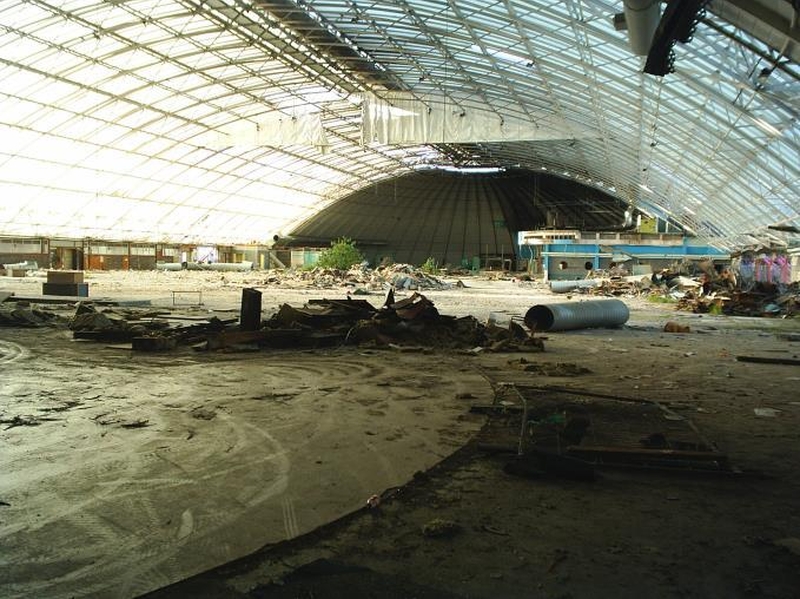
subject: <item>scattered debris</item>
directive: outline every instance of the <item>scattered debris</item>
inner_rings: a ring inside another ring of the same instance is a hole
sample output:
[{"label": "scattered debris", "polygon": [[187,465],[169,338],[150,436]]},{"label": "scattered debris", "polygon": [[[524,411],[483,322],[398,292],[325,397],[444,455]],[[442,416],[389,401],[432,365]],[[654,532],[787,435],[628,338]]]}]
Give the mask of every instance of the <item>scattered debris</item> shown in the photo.
[{"label": "scattered debris", "polygon": [[[263,282],[264,285],[279,285],[289,288],[319,288],[323,289],[350,288],[354,294],[392,289],[413,291],[424,290],[444,290],[452,288],[451,284],[424,271],[420,268],[409,264],[392,264],[372,269],[364,265],[356,265],[347,270],[319,267],[308,270],[272,270]],[[463,281],[456,285],[464,286]]]},{"label": "scattered debris", "polygon": [[131,341],[134,337],[143,335],[154,330],[162,330],[168,326],[165,322],[155,323],[151,321],[146,324],[139,322],[136,317],[127,317],[116,312],[111,308],[107,308],[100,312],[91,302],[78,302],[75,313],[68,323],[68,328],[73,331],[73,339],[87,339],[106,342]]},{"label": "scattered debris", "polygon": [[[662,470],[731,475],[743,473],[738,469],[732,468],[727,457],[701,435],[693,423],[655,401],[620,397],[586,390],[547,386],[530,386],[514,383],[495,383],[495,403],[491,406],[473,406],[472,412],[487,413],[490,417],[478,440],[478,447],[489,454],[513,453],[517,456],[505,465],[506,473],[529,478],[553,477],[591,480],[597,468],[633,468],[645,470]],[[659,432],[644,432],[657,425]]]},{"label": "scattered debris", "polygon": [[64,325],[64,318],[50,311],[28,305],[24,302],[16,302],[16,304],[6,303],[0,304],[0,327],[30,328],[47,327],[60,327]]},{"label": "scattered debris", "polygon": [[431,300],[416,292],[404,299],[395,302],[394,294],[390,291],[382,308],[378,309],[365,300],[312,300],[303,308],[294,308],[285,303],[262,329],[268,337],[281,331],[292,346],[306,346],[326,339],[328,344],[350,343],[365,346],[411,348],[461,348],[486,347],[495,351],[542,351],[542,341],[523,331],[519,334],[516,322],[507,329],[484,326],[471,316],[458,318],[440,314]]},{"label": "scattered debris", "polygon": [[547,573],[553,572],[558,565],[562,562],[566,560],[568,556],[568,551],[564,549],[556,549],[553,559],[551,563],[547,569]]},{"label": "scattered debris", "polygon": [[216,411],[207,409],[202,407],[198,407],[191,410],[191,416],[196,419],[199,419],[208,421],[212,420],[217,416]]},{"label": "scattered debris", "polygon": [[554,292],[570,292],[604,296],[643,296],[655,302],[673,303],[679,310],[720,315],[757,316],[791,316],[800,313],[800,282],[791,282],[790,265],[786,256],[750,253],[734,259],[730,267],[725,268],[710,261],[685,261],[646,276],[629,276],[624,269],[594,270],[589,272],[586,279],[575,281],[553,281],[550,288]]},{"label": "scattered debris", "polygon": [[509,474],[529,478],[539,478],[543,477],[554,478],[564,478],[573,480],[588,481],[595,481],[595,472],[593,463],[567,455],[563,455],[553,452],[534,450],[516,457],[504,465],[504,471]]},{"label": "scattered debris", "polygon": [[674,321],[670,321],[665,324],[664,328],[664,332],[675,333],[687,333],[691,332],[690,327],[686,325],[682,325]]},{"label": "scattered debris", "polygon": [[776,540],[772,543],[776,546],[781,547],[785,549],[794,555],[800,557],[800,538],[792,537]]},{"label": "scattered debris", "polygon": [[10,419],[0,419],[0,424],[6,424],[5,430],[19,426],[39,426],[43,420],[52,420],[54,419],[43,418],[39,418],[32,416],[21,416],[17,415]]},{"label": "scattered debris", "polygon": [[659,432],[651,434],[646,437],[641,439],[640,443],[643,447],[651,449],[669,449],[695,451],[714,451],[714,448],[702,442],[697,443],[668,439],[664,433]]},{"label": "scattered debris", "polygon": [[39,266],[37,262],[33,260],[26,260],[20,262],[2,264],[3,274],[10,277],[22,277],[27,276],[30,272],[38,270]]},{"label": "scattered debris", "polygon": [[235,323],[236,319],[221,320],[215,316],[198,321],[184,317],[174,317],[161,313],[145,312],[128,309],[121,311],[108,307],[99,312],[93,303],[82,302],[77,305],[75,314],[68,323],[68,327],[73,331],[73,338],[78,339],[105,342],[130,342],[134,351],[166,351],[174,349],[178,346],[208,341],[209,337]]},{"label": "scattered debris", "polygon": [[121,424],[121,428],[131,429],[136,428],[142,428],[150,426],[148,419],[140,420],[142,419],[138,420]]},{"label": "scattered debris", "polygon": [[555,377],[560,376],[564,377],[571,376],[578,376],[584,374],[591,373],[591,369],[572,363],[531,362],[524,357],[518,359],[510,360],[508,363],[523,371],[545,376],[551,376]]},{"label": "scattered debris", "polygon": [[499,536],[510,536],[510,533],[505,530],[495,527],[488,525],[482,525],[480,529],[484,531]]},{"label": "scattered debris", "polygon": [[74,400],[67,400],[62,403],[62,405],[60,406],[39,408],[40,411],[45,412],[63,412],[75,407],[81,405],[81,402]]},{"label": "scattered debris", "polygon": [[765,407],[754,408],[754,414],[758,417],[768,417],[773,418],[778,416],[781,412],[781,410],[773,408]]},{"label": "scattered debris", "polygon": [[164,351],[168,351],[177,348],[177,340],[175,337],[153,336],[143,336],[141,337],[133,337],[131,340],[131,348],[135,351],[155,352]]},{"label": "scattered debris", "polygon": [[435,518],[422,526],[422,532],[424,536],[431,538],[450,538],[461,532],[461,526],[454,521],[440,518]]},{"label": "scattered debris", "polygon": [[581,446],[570,446],[566,451],[570,455],[593,461],[599,465],[632,466],[661,469],[673,469],[677,468],[716,471],[728,471],[728,460],[726,455],[715,451],[704,451],[669,449],[634,448],[611,446]]}]

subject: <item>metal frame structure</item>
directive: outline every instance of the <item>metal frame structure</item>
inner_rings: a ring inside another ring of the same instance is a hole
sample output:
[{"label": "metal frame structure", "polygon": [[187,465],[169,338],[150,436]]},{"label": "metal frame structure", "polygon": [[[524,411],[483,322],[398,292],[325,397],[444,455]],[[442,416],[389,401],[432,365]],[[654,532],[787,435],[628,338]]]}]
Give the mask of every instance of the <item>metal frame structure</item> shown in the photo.
[{"label": "metal frame structure", "polygon": [[[424,167],[514,167],[554,173],[606,191],[645,213],[669,219],[709,242],[729,248],[786,239],[768,227],[800,228],[800,37],[796,4],[786,0],[712,0],[690,43],[676,46],[675,72],[660,78],[642,73],[644,58],[629,51],[626,32],[615,29],[613,16],[623,10],[619,0],[14,0],[0,4],[0,234],[96,237],[154,241],[234,243],[268,240],[337,200],[374,183]],[[399,91],[469,118],[472,111],[536,123],[551,116],[575,127],[560,139],[404,145],[365,143],[361,136],[362,104],[367,95],[383,97]],[[260,118],[277,112],[288,118],[318,114],[329,144],[323,148],[304,144],[210,146],[207,136],[241,122],[257,128]]]}]

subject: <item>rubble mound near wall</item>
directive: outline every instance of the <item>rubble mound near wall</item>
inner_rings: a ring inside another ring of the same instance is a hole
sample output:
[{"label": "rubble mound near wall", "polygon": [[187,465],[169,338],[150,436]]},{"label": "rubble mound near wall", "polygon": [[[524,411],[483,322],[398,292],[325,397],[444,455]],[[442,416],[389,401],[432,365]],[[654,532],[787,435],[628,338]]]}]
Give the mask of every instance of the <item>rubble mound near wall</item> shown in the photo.
[{"label": "rubble mound near wall", "polygon": [[320,288],[325,289],[347,287],[361,288],[367,291],[376,291],[390,288],[410,290],[442,290],[452,288],[451,284],[410,264],[394,264],[389,266],[381,266],[375,269],[359,265],[346,270],[327,268],[315,268],[308,270],[271,271],[263,282],[267,285],[279,285],[290,288]]}]

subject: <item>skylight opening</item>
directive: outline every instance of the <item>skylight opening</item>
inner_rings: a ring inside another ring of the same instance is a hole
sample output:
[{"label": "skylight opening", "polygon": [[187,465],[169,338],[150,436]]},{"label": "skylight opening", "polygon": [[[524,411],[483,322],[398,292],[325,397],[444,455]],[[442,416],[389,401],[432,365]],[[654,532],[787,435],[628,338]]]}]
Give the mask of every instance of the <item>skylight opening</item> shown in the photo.
[{"label": "skylight opening", "polygon": [[783,133],[781,131],[772,125],[760,118],[756,117],[752,117],[753,122],[758,126],[761,130],[770,135],[779,136]]},{"label": "skylight opening", "polygon": [[482,48],[475,44],[474,44],[469,47],[469,51],[478,54],[485,52],[489,55],[502,61],[521,66],[527,66],[532,62],[531,59],[503,50],[496,49],[489,47]]},{"label": "skylight opening", "polygon": [[466,174],[491,174],[505,172],[505,167],[480,167],[464,166],[446,165],[420,164],[413,167],[416,170],[439,170],[447,172]]}]

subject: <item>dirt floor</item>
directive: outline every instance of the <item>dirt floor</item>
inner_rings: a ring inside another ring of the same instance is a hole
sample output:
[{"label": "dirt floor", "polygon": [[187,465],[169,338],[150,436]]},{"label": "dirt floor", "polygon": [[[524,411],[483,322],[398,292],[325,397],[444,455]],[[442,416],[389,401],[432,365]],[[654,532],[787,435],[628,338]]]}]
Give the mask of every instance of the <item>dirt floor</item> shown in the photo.
[{"label": "dirt floor", "polygon": [[[800,393],[800,368],[794,365],[743,362],[737,356],[800,359],[800,320],[693,315],[637,298],[624,298],[632,313],[624,327],[546,334],[544,353],[407,352],[349,347],[301,352],[137,355],[119,348],[73,342],[66,330],[0,329],[2,420],[36,416],[37,426],[0,424],[0,561],[4,562],[0,593],[3,597],[129,597],[152,591],[148,597],[656,597],[800,597]],[[265,315],[282,302],[300,305],[309,298],[340,297],[342,290],[277,289],[261,284],[263,274],[175,273],[90,273],[90,294],[171,306],[173,289],[203,291],[203,306],[183,306],[188,313],[237,309],[242,286],[263,290]],[[471,278],[466,289],[425,292],[442,313],[508,322],[536,303],[569,301],[534,284]],[[603,453],[591,470],[564,457],[569,447],[647,449],[645,460]],[[0,290],[36,294],[41,282],[32,278],[0,283]],[[664,333],[668,320],[691,327],[688,333]],[[565,434],[569,424],[583,424],[580,440]],[[528,406],[528,423],[520,436],[523,400]],[[672,450],[685,451],[685,459],[670,459]],[[528,460],[517,459],[520,440]],[[380,305],[381,293],[365,298]]]}]

